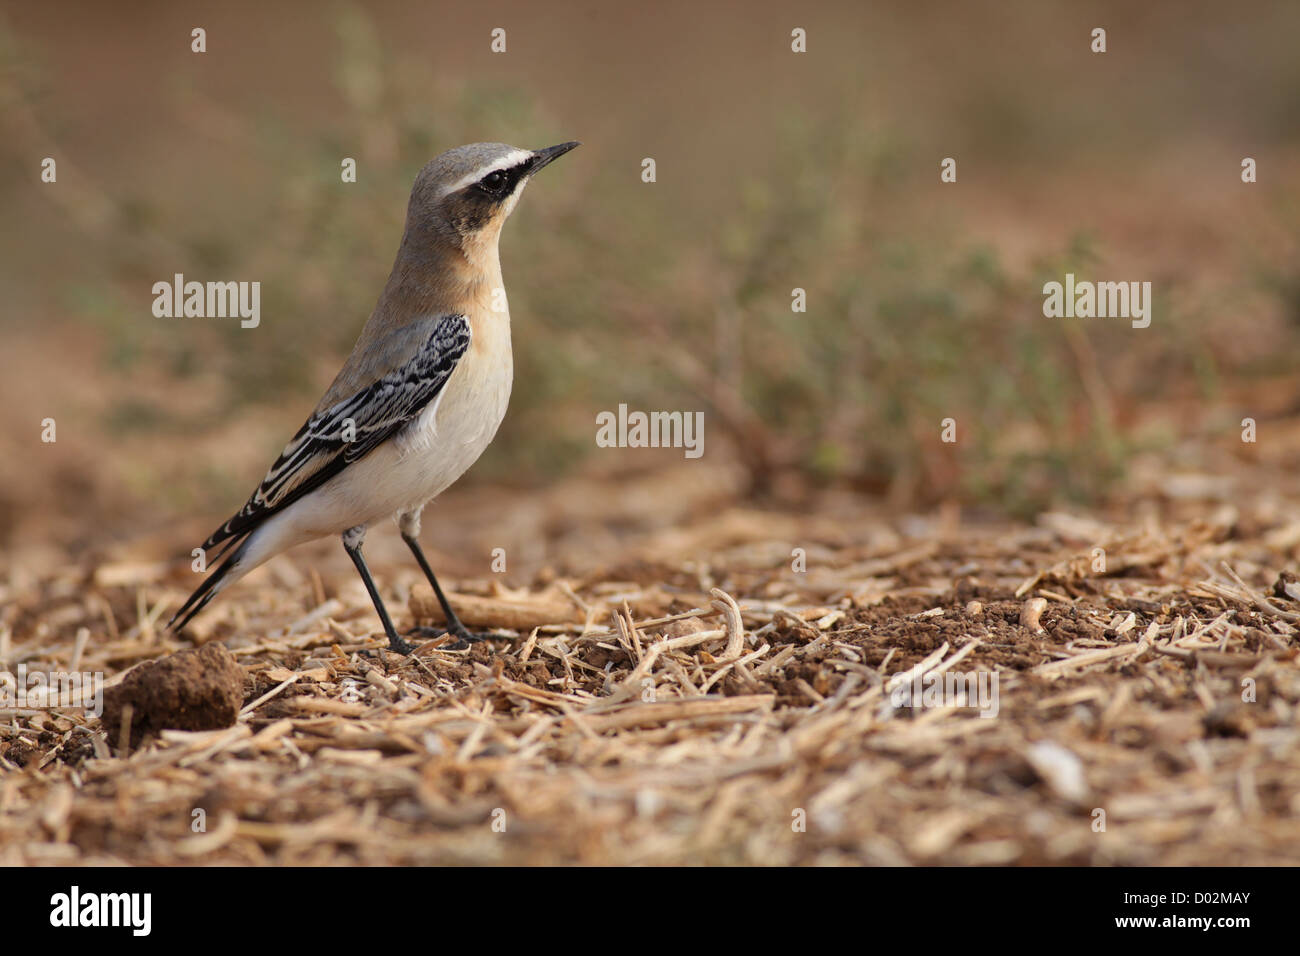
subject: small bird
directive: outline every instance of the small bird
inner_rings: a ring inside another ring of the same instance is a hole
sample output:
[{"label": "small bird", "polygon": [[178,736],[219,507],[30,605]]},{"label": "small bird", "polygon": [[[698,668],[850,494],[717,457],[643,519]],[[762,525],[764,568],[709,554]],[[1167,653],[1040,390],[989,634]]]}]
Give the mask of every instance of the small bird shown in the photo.
[{"label": "small bird", "polygon": [[392,650],[409,654],[414,648],[397,633],[361,552],[368,526],[390,514],[432,587],[458,645],[480,639],[468,631],[451,608],[418,542],[423,507],[465,473],[491,442],[506,411],[513,375],[510,327],[498,250],[500,231],[533,174],[580,144],[568,142],[535,151],[489,142],[453,148],[429,162],[414,179],[404,232],[391,274],[348,359],[304,425],[290,441],[242,509],[215,531],[201,547],[211,562],[224,559],[179,609],[168,626],[178,632],[221,591],[273,556],[307,541],[338,533],[373,602]]}]

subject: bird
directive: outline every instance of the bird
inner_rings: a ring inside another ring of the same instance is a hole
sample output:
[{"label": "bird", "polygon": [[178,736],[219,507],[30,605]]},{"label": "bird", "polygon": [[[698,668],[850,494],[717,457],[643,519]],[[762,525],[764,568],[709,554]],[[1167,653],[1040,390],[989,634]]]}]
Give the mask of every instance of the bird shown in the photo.
[{"label": "bird", "polygon": [[349,357],[308,418],[286,446],[242,508],[202,544],[203,566],[221,561],[174,614],[168,629],[177,634],[221,592],[273,556],[311,540],[338,534],[372,601],[392,651],[409,655],[415,648],[396,631],[361,550],[369,526],[391,515],[446,615],[446,632],[459,648],[482,638],[470,632],[455,614],[419,544],[422,510],[481,457],[506,413],[513,377],[510,321],[498,250],[500,231],[535,173],[580,144],[568,142],[533,151],[495,142],[456,146],[431,160],[416,176],[410,196],[404,230],[391,273]]}]

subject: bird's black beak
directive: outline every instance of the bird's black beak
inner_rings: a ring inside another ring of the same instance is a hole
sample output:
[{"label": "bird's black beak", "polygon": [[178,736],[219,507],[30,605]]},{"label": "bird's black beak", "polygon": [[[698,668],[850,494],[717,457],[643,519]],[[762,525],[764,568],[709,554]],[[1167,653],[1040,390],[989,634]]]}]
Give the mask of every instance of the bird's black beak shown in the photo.
[{"label": "bird's black beak", "polygon": [[530,175],[536,172],[561,156],[580,145],[580,142],[572,141],[534,151],[529,170]]}]

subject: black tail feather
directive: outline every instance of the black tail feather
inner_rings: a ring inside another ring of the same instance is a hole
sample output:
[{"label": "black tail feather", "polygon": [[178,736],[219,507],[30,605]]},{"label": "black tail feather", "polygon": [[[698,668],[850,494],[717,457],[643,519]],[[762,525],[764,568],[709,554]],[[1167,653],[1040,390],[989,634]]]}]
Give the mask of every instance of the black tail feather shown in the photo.
[{"label": "black tail feather", "polygon": [[[216,587],[226,576],[243,555],[247,544],[247,534],[231,554],[206,578],[177,611],[168,624],[168,629],[174,632],[179,632],[217,595]],[[222,551],[223,555],[228,548]]]}]

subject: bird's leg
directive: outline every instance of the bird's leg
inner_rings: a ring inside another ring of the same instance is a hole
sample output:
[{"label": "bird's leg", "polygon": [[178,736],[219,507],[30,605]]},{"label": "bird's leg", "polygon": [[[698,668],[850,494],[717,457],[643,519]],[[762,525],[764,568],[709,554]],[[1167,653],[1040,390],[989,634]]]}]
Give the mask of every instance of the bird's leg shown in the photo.
[{"label": "bird's leg", "polygon": [[386,609],[364,559],[361,548],[365,533],[365,526],[359,526],[345,531],[342,537],[344,547],[360,575],[378,614],[389,642],[390,649],[396,653],[411,654],[416,648],[399,636]]},{"label": "bird's leg", "polygon": [[[431,586],[443,611],[447,625],[444,633],[456,638],[454,648],[461,649],[472,643],[482,641],[484,637],[470,632],[456,615],[439,584],[419,544],[420,522],[422,507],[399,513],[397,517],[399,530],[403,539],[410,549]],[[415,628],[415,633],[432,636],[441,636],[434,628]]]},{"label": "bird's leg", "polygon": [[485,638],[469,631],[454,612],[439,584],[419,544],[417,537],[403,529],[402,534],[403,539],[409,547],[430,584],[443,611],[447,624],[446,633],[456,638],[459,644],[480,642]]}]

